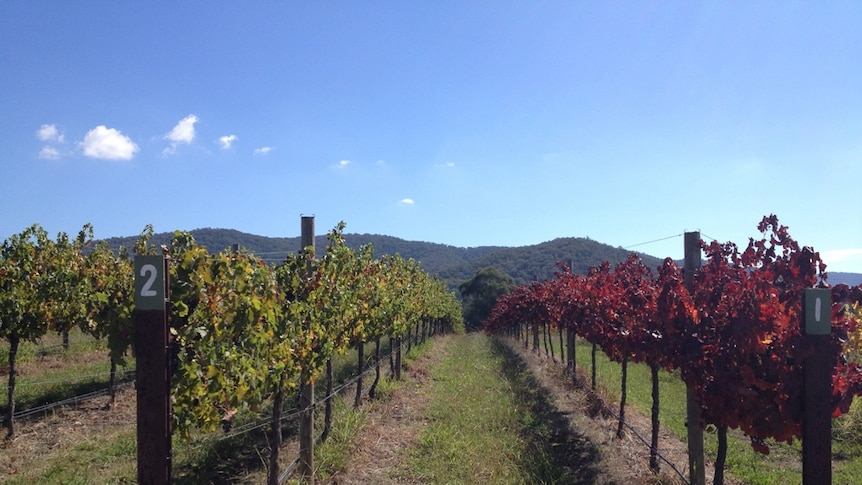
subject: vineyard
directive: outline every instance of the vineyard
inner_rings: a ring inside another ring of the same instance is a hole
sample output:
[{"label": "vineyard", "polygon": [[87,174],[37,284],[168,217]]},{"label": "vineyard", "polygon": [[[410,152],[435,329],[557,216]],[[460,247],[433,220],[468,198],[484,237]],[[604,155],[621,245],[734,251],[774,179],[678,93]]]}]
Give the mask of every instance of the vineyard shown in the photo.
[{"label": "vineyard", "polygon": [[[8,344],[4,450],[15,448],[19,421],[38,430],[40,415],[49,416],[56,407],[85,402],[105,393],[109,399],[103,422],[112,422],[112,411],[127,405],[135,378],[139,392],[152,372],[144,362],[142,309],[135,306],[136,294],[151,292],[149,273],[135,269],[135,260],[156,256],[166,263],[164,296],[157,292],[165,309],[165,366],[170,410],[162,424],[168,433],[168,482],[171,476],[170,440],[179,442],[173,478],[178,483],[194,483],[224,448],[248,447],[265,466],[267,484],[279,484],[293,474],[312,477],[314,445],[327,441],[332,429],[334,395],[354,392],[349,401],[355,409],[379,391],[385,371],[400,380],[402,354],[435,334],[464,331],[461,304],[442,281],[425,273],[415,261],[395,256],[376,257],[370,244],[353,250],[344,243],[343,222],[327,234],[327,246],[319,252],[312,242],[276,265],[236,247],[212,254],[188,233],[176,232],[169,245],[151,245],[152,228],[147,226],[132,249],[114,252],[104,243],[94,244],[91,226],[85,226],[74,240],[61,233],[53,240],[37,224],[3,242],[0,266],[0,334]],[[713,430],[718,440],[712,477],[722,484],[730,430],[745,436],[753,449],[762,455],[806,436],[806,375],[816,354],[827,360],[829,392],[820,396],[832,418],[849,412],[855,396],[862,395],[862,287],[827,286],[825,266],[813,249],[799,245],[773,215],[759,223],[760,237],[741,249],[733,243],[695,241],[697,258],[687,256],[685,269],[667,258],[655,273],[635,254],[613,268],[606,261],[580,276],[561,264],[554,278],[521,286],[498,300],[485,324],[488,332],[508,335],[519,345],[565,363],[568,376],[597,390],[597,362],[605,358],[617,364],[620,378],[616,436],[624,436],[630,372],[646,367],[652,400],[649,469],[660,469],[660,393],[669,378],[677,380],[689,405],[688,430]],[[828,289],[826,336],[807,335],[805,293],[812,288]],[[62,369],[70,348],[83,357],[75,364],[77,374],[89,376],[76,384]],[[691,462],[687,480],[695,484],[704,464]],[[134,439],[124,435],[121,454],[135,451]],[[34,359],[49,369],[32,380]],[[589,350],[589,377],[577,348]],[[186,460],[195,454],[210,456],[200,462]],[[19,388],[20,365],[28,379]],[[689,433],[689,454],[698,453]],[[19,464],[3,463],[14,472]],[[298,454],[284,459],[283,450]]]},{"label": "vineyard", "polygon": [[[742,251],[734,243],[699,243],[707,258],[702,266],[699,261],[687,273],[667,258],[655,274],[634,255],[612,269],[608,263],[591,268],[587,275],[575,275],[563,266],[554,279],[522,286],[499,300],[486,323],[487,331],[507,333],[540,351],[540,333],[547,353],[553,333],[558,333],[561,352],[565,333],[568,366],[573,367],[576,336],[592,344],[592,388],[596,388],[595,361],[597,348],[621,366],[621,378],[618,435],[622,435],[625,418],[628,362],[644,363],[650,369],[653,399],[650,468],[658,471],[659,395],[659,370],[674,371],[680,376],[698,409],[698,428],[715,428],[719,440],[713,481],[722,483],[727,450],[727,429],[741,429],[757,452],[769,454],[769,441],[790,443],[803,436],[805,410],[803,404],[805,367],[815,353],[815,346],[802,329],[804,316],[803,295],[806,289],[826,286],[825,266],[812,248],[800,246],[774,216],[765,217],[758,227],[763,237],[751,240]],[[862,370],[858,360],[860,348],[859,305],[862,288],[840,285],[831,289],[830,326],[824,343],[831,376],[831,397],[826,402],[833,418],[848,412],[854,397],[862,394]]]},{"label": "vineyard", "polygon": [[[188,440],[206,433],[229,431],[239,422],[248,430],[269,427],[268,484],[284,481],[290,470],[279,470],[279,452],[285,420],[297,417],[289,413],[296,394],[311,386],[310,402],[300,400],[299,414],[311,414],[316,405],[312,385],[325,377],[328,398],[335,393],[333,358],[348,352],[356,358],[349,384],[356,388],[354,403],[358,406],[365,392],[373,396],[381,377],[381,347],[390,349],[390,370],[399,379],[402,351],[438,332],[463,330],[460,305],[444,284],[421,270],[418,263],[395,256],[375,257],[370,246],[353,251],[344,244],[342,223],[328,234],[328,245],[319,254],[312,245],[290,255],[277,267],[235,248],[211,254],[187,233],[177,232],[170,244],[157,248],[147,243],[153,228],[147,227],[132,251],[135,256],[163,254],[169,265],[169,351],[171,420],[167,426],[177,438]],[[61,233],[54,241],[36,224],[4,242],[0,264],[0,335],[9,343],[6,424],[7,446],[14,446],[16,417],[17,357],[22,344],[35,343],[50,334],[80,333],[105,342],[108,355],[109,390],[113,401],[125,373],[117,372],[136,355],[133,256],[125,249],[116,254],[103,244],[92,245],[92,228],[86,225],[74,241]],[[326,409],[322,432],[312,440],[324,441],[331,426],[331,399],[323,400]],[[374,343],[373,367],[365,355],[365,343]],[[369,389],[362,380],[375,378]],[[138,369],[139,381],[146,369]]]}]

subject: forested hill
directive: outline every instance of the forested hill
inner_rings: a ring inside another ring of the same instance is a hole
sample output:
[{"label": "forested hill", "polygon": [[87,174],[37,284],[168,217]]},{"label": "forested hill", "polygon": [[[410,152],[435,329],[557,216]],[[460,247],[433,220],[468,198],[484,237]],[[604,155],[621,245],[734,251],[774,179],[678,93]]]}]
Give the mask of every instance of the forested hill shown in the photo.
[{"label": "forested hill", "polygon": [[862,285],[862,274],[854,273],[832,272],[828,272],[827,280],[830,285],[836,285],[842,283],[852,286]]},{"label": "forested hill", "polygon": [[[473,276],[478,269],[492,266],[509,275],[520,285],[536,278],[540,280],[550,278],[557,269],[557,261],[572,261],[575,273],[585,274],[588,268],[606,260],[614,264],[626,258],[630,252],[620,247],[615,247],[584,238],[561,238],[534,245],[518,247],[487,246],[468,248],[425,242],[409,241],[390,236],[366,234],[346,234],[345,238],[349,246],[355,248],[368,243],[372,243],[377,257],[387,254],[399,254],[405,258],[412,258],[421,262],[422,268],[432,274],[437,274],[454,289],[462,282]],[[260,236],[229,229],[204,228],[190,231],[198,243],[204,245],[211,252],[217,252],[231,247],[235,244],[273,263],[283,260],[286,254],[300,250],[300,237],[285,238]],[[847,273],[830,273],[829,280],[830,284],[847,283],[862,279],[862,275]],[[115,250],[121,246],[131,248],[138,239],[134,236],[106,239]],[[160,233],[154,235],[151,243],[158,245],[169,243],[173,233]],[[640,254],[649,267],[656,268],[661,262],[661,258]],[[325,234],[316,238],[316,246],[322,250],[326,244]]]},{"label": "forested hill", "polygon": [[[596,265],[605,260],[615,263],[624,259],[630,253],[626,250],[582,238],[562,238],[530,246],[514,247],[487,246],[468,248],[425,242],[409,241],[390,236],[366,234],[346,234],[345,238],[349,246],[356,248],[369,242],[373,245],[376,257],[386,254],[397,254],[420,261],[423,269],[433,274],[437,274],[453,288],[471,277],[480,268],[494,266],[510,276],[519,284],[531,281],[535,278],[544,279],[551,277],[557,269],[556,262],[572,260],[575,272],[586,273],[589,266]],[[204,245],[211,252],[218,252],[235,244],[272,262],[277,262],[283,259],[287,253],[300,250],[300,237],[284,238],[258,236],[234,230],[205,228],[190,231],[198,243]],[[108,238],[108,242],[115,250],[120,246],[133,247],[136,237]],[[169,243],[173,233],[157,233],[150,242],[156,245]],[[655,268],[661,261],[650,256],[644,256],[645,262]],[[316,245],[320,248],[325,247],[326,241],[325,235],[318,235]]]},{"label": "forested hill", "polygon": [[[538,279],[542,280],[552,277],[555,271],[560,270],[556,262],[571,262],[575,273],[585,274],[590,266],[595,266],[606,260],[614,264],[625,259],[631,252],[621,248],[617,248],[585,238],[560,238],[535,245],[507,248],[499,248],[461,264],[444,267],[438,271],[441,278],[448,281],[463,281],[470,278],[479,269],[486,267],[495,267],[512,277],[518,285]],[[662,259],[640,253],[647,267],[657,268]]]},{"label": "forested hill", "polygon": [[[480,257],[503,248],[491,246],[471,248],[463,248],[436,243],[409,241],[390,236],[366,234],[344,234],[348,246],[356,248],[369,243],[373,245],[375,256],[379,257],[385,254],[399,254],[406,259],[412,258],[421,262],[423,269],[433,274],[439,274],[441,269],[466,263]],[[205,228],[189,231],[198,243],[204,246],[212,253],[231,248],[234,244],[271,262],[276,263],[284,259],[287,254],[298,251],[301,246],[301,237],[267,237],[250,234],[230,229],[217,229]],[[116,250],[121,246],[132,248],[138,236],[110,238],[106,240],[111,247]],[[172,233],[158,233],[153,235],[150,243],[155,245],[168,244],[173,235]],[[317,235],[315,243],[320,251],[327,245],[326,235]]]}]

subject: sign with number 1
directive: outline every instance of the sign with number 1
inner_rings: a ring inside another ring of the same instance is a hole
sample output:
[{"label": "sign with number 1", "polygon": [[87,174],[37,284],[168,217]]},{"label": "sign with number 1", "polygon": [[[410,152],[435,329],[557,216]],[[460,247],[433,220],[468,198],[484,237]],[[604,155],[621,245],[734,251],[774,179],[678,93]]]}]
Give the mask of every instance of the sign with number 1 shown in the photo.
[{"label": "sign with number 1", "polygon": [[831,331],[831,292],[829,289],[811,288],[804,291],[804,306],[805,310],[804,321],[804,330],[806,335],[830,335]]},{"label": "sign with number 1", "polygon": [[164,256],[159,255],[155,256],[135,256],[135,305],[136,309],[147,310],[165,310],[165,295]]}]

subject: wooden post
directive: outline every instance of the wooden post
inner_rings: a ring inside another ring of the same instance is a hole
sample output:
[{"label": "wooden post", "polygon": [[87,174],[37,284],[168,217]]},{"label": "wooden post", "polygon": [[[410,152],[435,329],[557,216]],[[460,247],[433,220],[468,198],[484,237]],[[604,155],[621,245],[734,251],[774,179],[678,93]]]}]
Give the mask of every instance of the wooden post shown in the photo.
[{"label": "wooden post", "polygon": [[365,345],[364,341],[360,341],[357,345],[357,350],[358,356],[356,390],[354,401],[354,409],[356,409],[360,406],[364,388],[363,387],[363,375],[365,368],[365,357],[364,355]]},{"label": "wooden post", "polygon": [[135,305],[134,316],[135,352],[138,370],[136,374],[137,414],[137,449],[138,483],[160,485],[171,484],[171,418],[167,302],[169,298],[168,267],[164,256],[140,256],[135,256]]},{"label": "wooden post", "polygon": [[[566,322],[566,345],[567,349],[566,356],[567,365],[566,367],[567,371],[573,379],[573,383],[577,381],[576,374],[576,340],[575,331],[573,327],[574,322],[568,321],[570,322]],[[569,258],[568,263],[569,271],[573,273],[573,260]]]},{"label": "wooden post", "polygon": [[538,355],[540,354],[539,345],[539,325],[535,323],[532,324],[533,340],[533,351]]},{"label": "wooden post", "polygon": [[402,346],[403,340],[402,336],[397,336],[395,339],[395,372],[394,374],[395,380],[400,381],[402,378]]},{"label": "wooden post", "polygon": [[[309,381],[306,375],[303,380],[300,396],[300,408],[301,412],[299,437],[300,447],[300,453],[298,470],[300,475],[305,477],[309,483],[314,483],[314,465],[313,461],[314,447],[314,383]],[[314,216],[302,216],[301,223],[301,241],[302,249],[315,246],[314,221]],[[310,262],[307,268],[310,277],[312,270]],[[307,327],[304,331],[308,331]]]},{"label": "wooden post", "polygon": [[[533,349],[536,355],[541,355],[539,337],[539,328],[538,324],[534,322],[533,325]],[[538,276],[534,274],[533,282],[538,282]],[[544,328],[543,330],[543,338],[544,336]]]},{"label": "wooden post", "polygon": [[803,361],[802,473],[803,485],[813,485],[828,484],[832,483],[831,450],[831,400],[823,397],[832,395],[832,373],[835,363],[831,351],[831,291],[827,289],[806,289],[804,294],[802,330],[804,334],[803,338],[809,342],[814,351]]},{"label": "wooden post", "polygon": [[[687,416],[686,420],[689,461],[689,480],[692,485],[705,485],[704,445],[703,430],[701,422],[701,408],[694,398],[693,390],[687,385],[686,399],[687,409]],[[692,278],[696,270],[701,267],[700,231],[684,233],[684,284],[690,291],[692,287]]]}]

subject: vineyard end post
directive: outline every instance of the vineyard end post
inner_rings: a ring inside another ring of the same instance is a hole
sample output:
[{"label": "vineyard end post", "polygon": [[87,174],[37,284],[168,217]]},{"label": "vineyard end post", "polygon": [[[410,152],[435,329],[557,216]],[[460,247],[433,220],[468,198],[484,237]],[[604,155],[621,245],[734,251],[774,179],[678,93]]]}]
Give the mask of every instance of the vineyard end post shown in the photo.
[{"label": "vineyard end post", "polygon": [[803,316],[802,329],[804,334],[803,338],[808,340],[813,351],[803,362],[803,403],[802,448],[803,485],[827,484],[832,482],[831,423],[831,401],[822,397],[832,395],[832,372],[835,364],[831,349],[831,289],[805,289],[803,304]]},{"label": "vineyard end post", "polygon": [[137,413],[137,449],[138,483],[162,485],[171,483],[171,419],[167,303],[169,298],[168,267],[164,255],[152,256],[137,255],[135,259],[135,308],[134,312],[135,334]]}]

